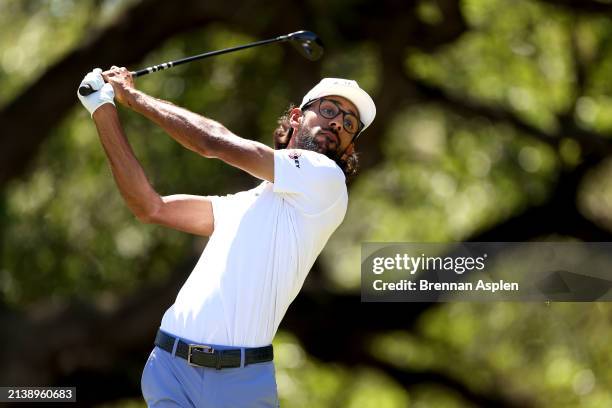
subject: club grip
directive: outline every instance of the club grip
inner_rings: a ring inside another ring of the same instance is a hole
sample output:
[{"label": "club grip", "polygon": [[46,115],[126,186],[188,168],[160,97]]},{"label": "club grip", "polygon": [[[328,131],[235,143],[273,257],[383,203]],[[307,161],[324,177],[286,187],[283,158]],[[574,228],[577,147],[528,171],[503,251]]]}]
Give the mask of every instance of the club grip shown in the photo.
[{"label": "club grip", "polygon": [[82,85],[84,86],[80,86],[78,90],[79,94],[83,96],[87,96],[95,92],[91,86],[87,85]]},{"label": "club grip", "polygon": [[[83,96],[87,96],[95,92],[95,90],[89,85],[84,85],[79,87],[78,92],[79,94]],[[134,77],[136,77],[147,74],[150,72],[145,69],[144,70],[136,71],[131,71],[130,74]]]}]

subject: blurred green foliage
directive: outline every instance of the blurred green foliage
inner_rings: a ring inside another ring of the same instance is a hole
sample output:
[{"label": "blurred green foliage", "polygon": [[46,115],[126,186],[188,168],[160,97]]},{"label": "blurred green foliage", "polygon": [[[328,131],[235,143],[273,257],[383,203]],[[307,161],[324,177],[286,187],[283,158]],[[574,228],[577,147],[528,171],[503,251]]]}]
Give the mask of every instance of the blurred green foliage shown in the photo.
[{"label": "blurred green foliage", "polygon": [[[348,217],[329,243],[321,258],[335,291],[357,291],[359,286],[359,244],[364,241],[459,241],[545,199],[563,166],[573,167],[581,161],[581,151],[573,140],[562,141],[558,150],[500,123],[460,117],[435,105],[410,105],[395,112],[381,137],[385,162],[363,174],[352,186]],[[198,253],[206,241],[135,221],[119,197],[89,115],[79,105],[48,138],[28,176],[4,186],[6,220],[2,232],[0,290],[5,300],[18,308],[49,297],[90,299],[110,293],[121,296],[137,289],[141,283],[164,279],[183,259]],[[410,370],[437,370],[464,381],[473,389],[501,388],[506,393],[534,396],[543,407],[612,407],[611,308],[606,304],[452,304],[441,305],[419,319],[416,331],[389,333],[374,340],[371,351],[380,359]],[[546,132],[558,128],[556,116],[570,109],[576,94],[575,54],[588,63],[588,80],[576,105],[577,120],[586,129],[602,132],[612,131],[611,28],[608,17],[578,17],[552,6],[524,0],[466,0],[461,3],[470,30],[457,41],[431,54],[408,48],[405,53],[405,72],[451,92],[511,111]],[[141,90],[221,121],[237,134],[270,143],[276,120],[290,102],[299,102],[284,82],[275,80],[283,65],[285,48],[271,47],[232,54],[138,79]],[[0,1],[0,105],[6,104],[57,59],[77,45],[91,28],[102,28],[135,1],[101,0]],[[365,367],[350,368],[321,363],[310,358],[290,332],[277,335],[277,380],[283,405],[289,407],[467,407],[466,402],[446,388],[426,384],[407,391],[381,372]],[[151,180],[162,194],[226,194],[256,185],[256,181],[219,162],[202,159],[170,140],[164,133],[134,113],[120,111],[128,135]],[[256,40],[218,24],[169,39],[143,61],[141,66]],[[359,43],[322,61],[322,75],[352,77],[374,95],[378,92],[382,77],[377,44]],[[578,199],[582,209],[591,217],[612,226],[612,167],[608,163],[591,176]],[[433,24],[440,18],[434,3],[423,1],[419,10],[422,19]],[[120,406],[141,406],[136,402],[121,402]],[[351,19],[349,3],[342,5]]]}]

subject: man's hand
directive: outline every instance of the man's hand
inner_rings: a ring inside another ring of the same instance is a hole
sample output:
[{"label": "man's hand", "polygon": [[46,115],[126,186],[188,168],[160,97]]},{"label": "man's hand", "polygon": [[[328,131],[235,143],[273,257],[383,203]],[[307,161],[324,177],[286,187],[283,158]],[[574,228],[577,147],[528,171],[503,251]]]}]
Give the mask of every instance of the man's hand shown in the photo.
[{"label": "man's hand", "polygon": [[130,71],[123,67],[112,66],[110,70],[102,72],[102,76],[106,82],[112,85],[118,101],[124,105],[128,105],[129,92],[134,89],[134,82]]},{"label": "man's hand", "polygon": [[113,104],[114,96],[113,87],[109,84],[105,84],[102,75],[102,69],[97,68],[85,75],[79,87],[85,85],[89,85],[95,92],[86,96],[81,95],[77,90],[77,95],[79,99],[84,106],[90,113],[92,117],[94,112],[101,106],[108,103]]}]

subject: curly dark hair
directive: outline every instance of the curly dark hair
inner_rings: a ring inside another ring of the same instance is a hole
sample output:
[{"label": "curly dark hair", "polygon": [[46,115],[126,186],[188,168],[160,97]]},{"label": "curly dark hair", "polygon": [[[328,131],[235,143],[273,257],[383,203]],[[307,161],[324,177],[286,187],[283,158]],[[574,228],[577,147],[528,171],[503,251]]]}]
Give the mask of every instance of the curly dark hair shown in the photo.
[{"label": "curly dark hair", "polygon": [[[286,149],[290,141],[293,131],[289,123],[290,113],[293,108],[295,108],[295,105],[291,104],[288,108],[278,120],[278,127],[273,131],[274,149],[277,150]],[[358,162],[358,154],[354,152],[344,160],[343,160],[335,154],[328,155],[341,169],[345,175],[347,182],[357,175],[359,163]]]}]

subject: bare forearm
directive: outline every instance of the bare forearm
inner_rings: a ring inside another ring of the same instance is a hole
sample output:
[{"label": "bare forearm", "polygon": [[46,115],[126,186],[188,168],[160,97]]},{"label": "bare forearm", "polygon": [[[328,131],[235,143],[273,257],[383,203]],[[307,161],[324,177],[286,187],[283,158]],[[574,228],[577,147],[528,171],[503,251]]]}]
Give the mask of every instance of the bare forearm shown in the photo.
[{"label": "bare forearm", "polygon": [[185,147],[206,157],[216,157],[216,151],[227,143],[227,139],[235,136],[220,123],[164,101],[150,96],[134,88],[130,93],[126,105],[149,119],[165,130],[170,136]]},{"label": "bare forearm", "polygon": [[163,202],[160,196],[153,188],[147,178],[142,167],[136,158],[126,138],[120,123],[115,106],[107,104],[97,109],[93,116],[99,135],[102,144],[110,164],[115,181],[126,203],[132,212],[140,219],[145,221],[160,208]]}]

